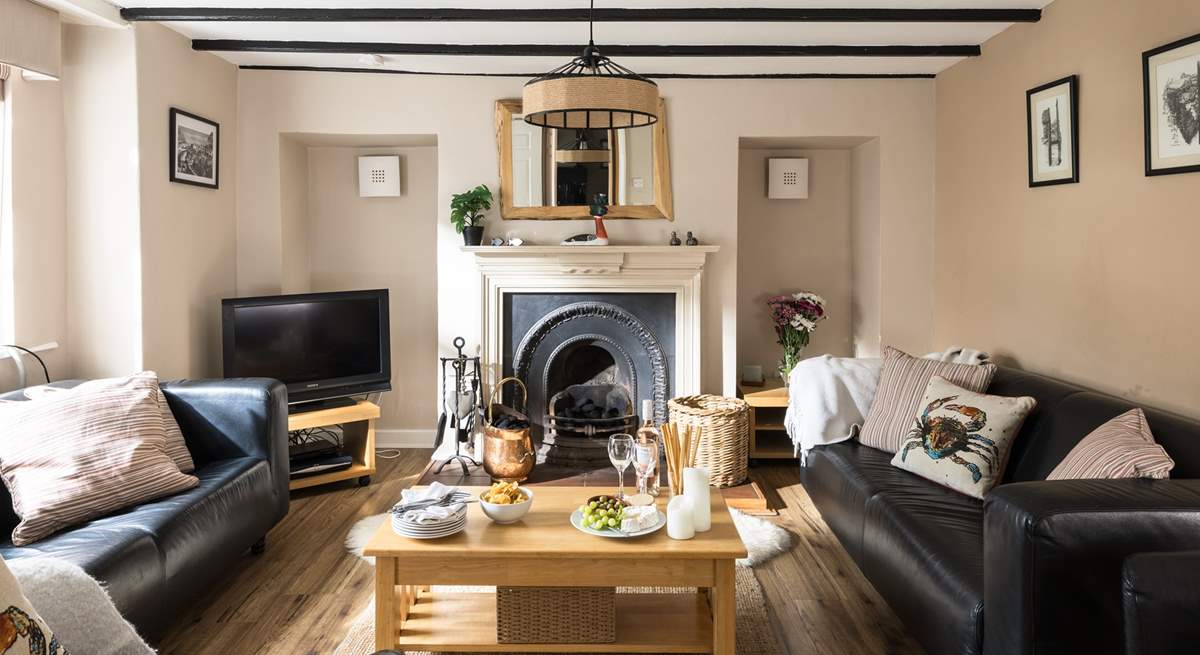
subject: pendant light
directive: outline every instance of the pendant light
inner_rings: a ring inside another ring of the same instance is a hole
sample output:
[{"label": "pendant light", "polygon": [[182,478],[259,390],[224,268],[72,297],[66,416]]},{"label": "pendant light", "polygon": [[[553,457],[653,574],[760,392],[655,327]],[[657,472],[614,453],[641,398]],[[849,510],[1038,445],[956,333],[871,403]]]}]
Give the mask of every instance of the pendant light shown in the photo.
[{"label": "pendant light", "polygon": [[602,55],[592,40],[594,4],[592,0],[589,15],[589,42],[582,55],[561,66],[526,83],[523,90],[523,115],[526,123],[547,128],[592,129],[620,129],[650,125],[657,121],[658,91],[656,83],[616,63]]}]

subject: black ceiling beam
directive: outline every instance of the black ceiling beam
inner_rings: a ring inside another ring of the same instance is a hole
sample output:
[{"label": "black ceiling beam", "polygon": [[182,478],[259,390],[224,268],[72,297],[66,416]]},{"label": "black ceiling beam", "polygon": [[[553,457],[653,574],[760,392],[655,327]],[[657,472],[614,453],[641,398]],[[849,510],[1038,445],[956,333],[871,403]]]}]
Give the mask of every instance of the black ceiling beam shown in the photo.
[{"label": "black ceiling beam", "polygon": [[[644,76],[656,79],[933,79],[937,75],[922,73],[900,73],[896,74],[874,73],[788,73],[706,74],[676,73],[652,73]],[[250,70],[324,72],[405,75],[453,76],[476,77],[503,77],[526,78],[535,77],[540,73],[439,72],[390,69],[342,67],[256,65],[240,65],[239,69]]]},{"label": "black ceiling beam", "polygon": [[[207,39],[192,40],[193,49],[205,51],[328,54],[427,55],[572,57],[581,54],[582,46],[571,44],[423,44],[401,43]],[[973,57],[982,54],[979,45],[895,45],[873,46],[823,45],[601,45],[599,49],[604,55],[626,57]]]},{"label": "black ceiling beam", "polygon": [[[121,16],[127,21],[251,21],[274,22],[316,21],[325,22],[403,22],[426,21],[477,22],[587,22],[590,14],[588,9],[490,9],[468,8],[282,8],[141,7],[121,9]],[[998,22],[1007,23],[1040,21],[1041,9],[898,9],[876,8],[815,8],[697,7],[693,8],[603,8],[595,10],[594,19],[598,22]]]}]

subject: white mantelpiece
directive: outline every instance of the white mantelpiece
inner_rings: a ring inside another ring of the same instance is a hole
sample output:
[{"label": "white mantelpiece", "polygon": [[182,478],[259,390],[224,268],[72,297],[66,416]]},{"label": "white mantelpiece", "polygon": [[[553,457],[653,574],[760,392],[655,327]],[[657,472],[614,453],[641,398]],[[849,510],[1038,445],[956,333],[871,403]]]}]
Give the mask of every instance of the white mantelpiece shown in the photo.
[{"label": "white mantelpiece", "polygon": [[701,278],[707,255],[718,252],[719,246],[611,246],[482,246],[461,248],[473,254],[481,276],[482,301],[481,356],[484,366],[495,375],[503,369],[503,301],[505,293],[671,293],[675,295],[675,395],[695,394],[700,392],[701,304]]}]

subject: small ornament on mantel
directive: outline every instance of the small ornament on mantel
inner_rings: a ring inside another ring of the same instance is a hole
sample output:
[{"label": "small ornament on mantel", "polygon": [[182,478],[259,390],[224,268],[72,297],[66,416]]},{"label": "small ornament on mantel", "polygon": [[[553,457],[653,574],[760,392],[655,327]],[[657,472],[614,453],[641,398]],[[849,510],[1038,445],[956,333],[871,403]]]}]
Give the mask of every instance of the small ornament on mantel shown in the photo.
[{"label": "small ornament on mantel", "polygon": [[695,246],[699,245],[699,241],[693,234],[691,231],[687,231],[686,246]]},{"label": "small ornament on mantel", "polygon": [[678,236],[676,231],[671,231],[671,237],[669,243],[670,246],[680,246],[682,243]]}]

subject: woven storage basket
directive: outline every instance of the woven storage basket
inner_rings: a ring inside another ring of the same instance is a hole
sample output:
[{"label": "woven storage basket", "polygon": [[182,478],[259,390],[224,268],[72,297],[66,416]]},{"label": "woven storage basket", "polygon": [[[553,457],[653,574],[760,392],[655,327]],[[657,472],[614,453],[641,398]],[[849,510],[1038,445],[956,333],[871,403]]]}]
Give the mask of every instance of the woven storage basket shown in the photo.
[{"label": "woven storage basket", "polygon": [[497,638],[499,643],[612,643],[616,641],[615,614],[615,587],[497,587]]},{"label": "woven storage basket", "polygon": [[709,470],[711,485],[719,487],[734,486],[746,481],[748,474],[749,434],[749,405],[741,399],[710,395],[696,395],[672,399],[668,404],[671,422],[681,426],[698,427],[702,429],[701,439],[697,452],[695,466]]}]

